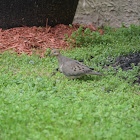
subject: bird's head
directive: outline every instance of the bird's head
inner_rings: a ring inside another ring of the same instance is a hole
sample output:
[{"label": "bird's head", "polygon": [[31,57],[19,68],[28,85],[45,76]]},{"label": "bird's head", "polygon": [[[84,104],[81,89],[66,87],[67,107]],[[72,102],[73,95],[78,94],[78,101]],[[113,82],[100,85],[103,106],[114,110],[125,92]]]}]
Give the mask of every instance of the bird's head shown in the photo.
[{"label": "bird's head", "polygon": [[52,50],[50,55],[58,56],[60,53],[61,52],[57,49],[54,49]]}]

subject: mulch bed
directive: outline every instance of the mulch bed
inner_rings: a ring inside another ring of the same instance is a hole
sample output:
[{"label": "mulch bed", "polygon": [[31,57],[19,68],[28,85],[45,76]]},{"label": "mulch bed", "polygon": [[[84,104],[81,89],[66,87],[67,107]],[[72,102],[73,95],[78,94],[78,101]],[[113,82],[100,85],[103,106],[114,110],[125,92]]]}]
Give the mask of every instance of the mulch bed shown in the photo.
[{"label": "mulch bed", "polygon": [[[48,48],[67,49],[71,48],[70,47],[70,45],[65,41],[64,40],[65,36],[63,35],[67,34],[69,36],[76,30],[80,27],[80,24],[73,24],[73,28],[67,25],[60,24],[53,27],[47,25],[47,27],[35,27],[37,26],[31,27],[17,27],[9,29],[4,30],[0,28],[0,51],[1,53],[5,51],[10,50],[17,52],[17,54],[21,54],[24,52],[29,55],[31,55],[34,51],[32,50],[36,50],[36,53],[39,53],[41,57],[44,57],[45,50]],[[99,34],[103,34],[103,30],[98,30],[98,28],[93,26],[92,24],[88,25],[83,25],[83,29],[89,28],[93,31],[97,31],[97,30],[101,33]]]}]

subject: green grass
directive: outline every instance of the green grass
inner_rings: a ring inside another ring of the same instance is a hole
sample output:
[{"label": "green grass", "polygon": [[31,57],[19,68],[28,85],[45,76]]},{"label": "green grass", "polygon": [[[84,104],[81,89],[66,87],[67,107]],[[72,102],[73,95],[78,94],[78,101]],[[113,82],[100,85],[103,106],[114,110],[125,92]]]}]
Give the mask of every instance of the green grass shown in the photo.
[{"label": "green grass", "polygon": [[[140,52],[140,30],[140,26],[136,26],[132,25],[131,27],[118,29],[114,32],[112,28],[106,27],[105,35],[102,36],[100,42],[94,42],[81,46],[81,48],[75,48],[66,52],[62,51],[63,54],[74,59],[80,60],[84,59],[84,63],[91,67],[93,67],[101,72],[106,74],[106,76],[93,76],[85,77],[82,79],[70,80],[62,74],[58,72],[53,77],[51,74],[58,65],[56,58],[40,58],[34,55],[30,56],[23,54],[20,56],[6,52],[0,55],[0,139],[3,140],[44,140],[48,139],[53,140],[95,140],[93,139],[101,140],[105,139],[110,140],[136,140],[140,139],[140,93],[140,87],[138,83],[134,84],[135,76],[139,71],[138,67],[134,67],[134,70],[122,71],[120,68],[117,73],[110,67],[107,69],[102,69],[102,66],[114,62],[115,58],[121,55],[126,55],[130,53]],[[89,61],[90,55],[95,57]],[[47,53],[51,50],[48,49],[46,53]],[[122,78],[124,75],[127,79]]]}]

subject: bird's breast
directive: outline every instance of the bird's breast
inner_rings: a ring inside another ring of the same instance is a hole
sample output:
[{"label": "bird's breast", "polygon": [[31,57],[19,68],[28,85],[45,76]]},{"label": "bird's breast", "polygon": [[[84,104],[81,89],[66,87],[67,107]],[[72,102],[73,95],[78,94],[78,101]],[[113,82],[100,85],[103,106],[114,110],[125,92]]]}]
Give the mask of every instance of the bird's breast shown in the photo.
[{"label": "bird's breast", "polygon": [[62,71],[63,65],[62,63],[59,67],[60,72],[64,72]]}]

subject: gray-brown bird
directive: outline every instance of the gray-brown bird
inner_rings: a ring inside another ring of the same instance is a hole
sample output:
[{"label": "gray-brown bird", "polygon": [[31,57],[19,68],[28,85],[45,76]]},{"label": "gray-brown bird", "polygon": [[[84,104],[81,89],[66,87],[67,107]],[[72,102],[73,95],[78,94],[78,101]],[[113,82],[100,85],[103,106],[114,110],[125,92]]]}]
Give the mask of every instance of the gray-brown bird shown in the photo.
[{"label": "gray-brown bird", "polygon": [[78,61],[67,57],[62,55],[59,50],[55,49],[52,50],[50,55],[53,55],[57,57],[59,64],[59,71],[61,72],[68,77],[73,78],[71,79],[79,78],[85,75],[104,75],[104,74],[96,72],[95,72],[91,69],[85,65]]}]

